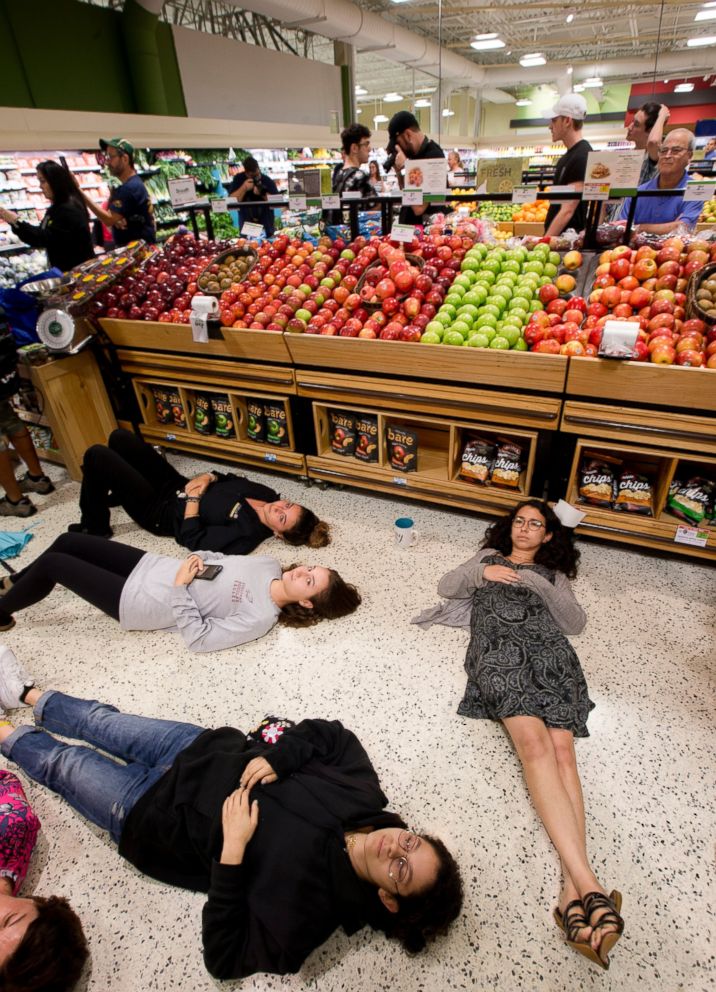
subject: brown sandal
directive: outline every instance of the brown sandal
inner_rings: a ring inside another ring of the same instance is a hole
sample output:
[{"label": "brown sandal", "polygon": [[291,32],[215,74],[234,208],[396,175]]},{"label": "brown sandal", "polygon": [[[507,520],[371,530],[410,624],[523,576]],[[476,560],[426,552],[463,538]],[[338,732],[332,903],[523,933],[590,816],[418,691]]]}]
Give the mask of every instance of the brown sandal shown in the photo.
[{"label": "brown sandal", "polygon": [[[607,968],[597,952],[592,948],[590,943],[576,940],[576,936],[580,929],[591,926],[580,898],[569,903],[562,914],[558,907],[554,909],[553,915],[556,923],[565,934],[567,943],[571,948],[603,968]],[[569,913],[574,908],[578,908],[579,912]]]},{"label": "brown sandal", "polygon": [[597,892],[592,892],[585,895],[582,900],[586,917],[591,921],[591,917],[596,910],[607,910],[594,924],[588,923],[594,931],[607,926],[615,926],[616,930],[605,933],[602,937],[597,955],[601,964],[605,969],[609,967],[609,954],[622,935],[624,928],[624,922],[620,914],[622,896],[617,890],[613,890],[609,897]]}]

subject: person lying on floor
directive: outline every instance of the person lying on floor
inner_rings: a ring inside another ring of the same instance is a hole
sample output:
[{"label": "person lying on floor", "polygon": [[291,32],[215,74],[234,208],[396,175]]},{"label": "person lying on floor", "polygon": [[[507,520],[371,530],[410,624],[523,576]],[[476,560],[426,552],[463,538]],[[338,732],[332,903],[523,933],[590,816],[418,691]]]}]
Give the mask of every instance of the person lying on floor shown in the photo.
[{"label": "person lying on floor", "polygon": [[624,926],[620,913],[621,895],[615,890],[608,897],[588,861],[583,798],[574,746],[574,737],[587,737],[587,716],[593,707],[579,660],[565,634],[580,634],[587,618],[575,598],[569,580],[576,576],[579,557],[572,535],[547,503],[528,499],[488,528],[478,554],[441,578],[437,592],[449,601],[421,614],[412,621],[427,627],[433,622],[469,627],[471,634],[465,664],[467,687],[457,712],[462,716],[500,721],[514,743],[534,806],[561,859],[563,883],[555,918],[571,947],[604,969],[609,967],[609,952],[620,937]]},{"label": "person lying on floor", "polygon": [[[435,935],[444,933],[462,909],[462,887],[458,867],[441,840],[409,831],[400,816],[385,809],[387,801],[367,754],[355,735],[338,722],[311,718],[298,723],[269,716],[249,735],[228,726],[212,730],[184,723],[121,714],[115,707],[33,687],[33,679],[7,651],[0,659],[0,702],[7,709],[32,705],[36,725],[0,726],[0,751],[29,776],[62,796],[74,809],[111,835],[122,856],[138,869],[159,881],[208,894],[202,916],[203,953],[207,970],[218,979],[242,978],[257,972],[291,973],[340,926],[350,935],[367,925],[399,940],[406,950],[417,953]],[[90,745],[67,744],[54,737],[55,733]]]},{"label": "person lying on floor", "polygon": [[221,551],[227,554],[247,554],[272,535],[294,546],[324,547],[330,543],[330,527],[306,507],[283,499],[272,489],[244,477],[212,470],[189,479],[183,476],[152,447],[132,432],[117,428],[110,436],[107,445],[93,445],[85,452],[80,497],[81,521],[70,526],[67,531],[111,538],[110,507],[118,504],[144,529],[156,535],[174,537],[177,543],[191,550]]},{"label": "person lying on floor", "polygon": [[87,535],[65,533],[29,566],[0,583],[0,630],[10,630],[15,624],[12,614],[44,600],[59,583],[117,621],[124,630],[178,630],[188,648],[199,653],[233,647],[263,636],[277,623],[294,627],[308,627],[324,619],[335,619],[354,612],[361,601],[360,593],[334,570],[321,566],[296,565],[284,570],[276,559],[266,556],[228,556],[215,552],[199,551],[184,560],[148,553],[121,543]]},{"label": "person lying on floor", "polygon": [[[41,824],[28,802],[20,780],[9,770],[0,770],[0,988],[7,992],[69,992],[79,979],[89,954],[86,940],[79,918],[63,897],[24,897],[19,894],[25,878]],[[0,717],[0,731],[10,732],[13,728],[6,719]],[[1,648],[0,653],[11,655],[11,669],[16,661],[8,648]]]}]

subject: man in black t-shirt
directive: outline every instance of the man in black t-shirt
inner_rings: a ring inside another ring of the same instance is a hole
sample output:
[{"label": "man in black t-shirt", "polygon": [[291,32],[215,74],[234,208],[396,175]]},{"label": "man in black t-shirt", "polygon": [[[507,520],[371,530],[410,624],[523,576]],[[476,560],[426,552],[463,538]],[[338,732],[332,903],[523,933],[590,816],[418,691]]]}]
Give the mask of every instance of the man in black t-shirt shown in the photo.
[{"label": "man in black t-shirt", "polygon": [[[359,192],[362,198],[368,198],[374,194],[373,188],[368,180],[367,165],[371,149],[371,132],[365,125],[353,123],[341,132],[343,164],[334,170],[332,177],[332,193],[340,195],[349,192]],[[324,221],[334,225],[343,223],[343,210],[324,211]]]},{"label": "man in black t-shirt", "polygon": [[134,147],[126,139],[120,138],[100,139],[100,146],[106,154],[107,167],[114,178],[119,179],[120,185],[111,190],[107,209],[99,206],[83,193],[83,198],[89,209],[106,227],[111,228],[115,245],[122,246],[140,239],[148,243],[156,243],[156,228],[151,200],[144,184],[134,167]]},{"label": "man in black t-shirt", "polygon": [[[586,101],[579,94],[569,93],[559,99],[551,112],[550,128],[553,144],[561,140],[568,150],[558,161],[555,170],[554,186],[571,186],[578,192],[583,189],[586,170],[588,153],[592,150],[591,145],[581,137],[583,123],[587,113]],[[557,236],[569,227],[579,231],[584,229],[586,222],[586,205],[583,201],[571,200],[562,204],[553,203],[548,210],[545,225],[545,235]]]},{"label": "man in black t-shirt", "polygon": [[[445,158],[443,149],[435,142],[427,137],[420,129],[419,123],[413,114],[407,111],[400,111],[393,116],[388,125],[389,139],[387,150],[389,156],[395,155],[395,168],[399,186],[403,190],[404,184],[403,168],[407,160]],[[402,206],[399,217],[399,223],[412,225],[423,224],[426,215],[440,212],[445,208],[437,204],[423,204],[414,206]]]}]

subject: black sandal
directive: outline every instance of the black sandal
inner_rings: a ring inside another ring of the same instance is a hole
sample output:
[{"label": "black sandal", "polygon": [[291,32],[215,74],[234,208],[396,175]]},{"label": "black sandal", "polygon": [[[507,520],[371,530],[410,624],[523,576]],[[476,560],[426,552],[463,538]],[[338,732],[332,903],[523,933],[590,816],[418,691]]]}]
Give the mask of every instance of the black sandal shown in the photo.
[{"label": "black sandal", "polygon": [[[621,907],[621,893],[614,889],[609,897],[601,893],[593,892],[586,894],[582,900],[586,916],[593,930],[597,930],[607,926],[615,926],[616,929],[604,934],[599,945],[598,957],[601,964],[605,969],[609,967],[609,953],[621,937],[624,929],[624,922],[619,911]],[[603,909],[607,911],[592,925],[591,917],[594,912]]]},{"label": "black sandal", "polygon": [[[603,968],[607,967],[589,942],[575,940],[580,928],[591,927],[581,899],[575,899],[565,907],[563,914],[558,907],[554,909],[553,915],[556,923],[565,934],[567,945]],[[580,912],[575,912],[570,915],[570,911],[577,906]]]}]

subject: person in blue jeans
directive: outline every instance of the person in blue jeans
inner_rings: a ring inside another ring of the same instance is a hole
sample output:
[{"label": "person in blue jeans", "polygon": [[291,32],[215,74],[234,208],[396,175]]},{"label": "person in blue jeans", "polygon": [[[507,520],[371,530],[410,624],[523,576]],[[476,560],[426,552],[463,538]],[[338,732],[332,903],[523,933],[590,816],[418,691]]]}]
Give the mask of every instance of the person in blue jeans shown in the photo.
[{"label": "person in blue jeans", "polygon": [[[269,716],[248,736],[230,726],[208,731],[192,724],[121,714],[115,707],[39,688],[10,651],[0,651],[0,704],[6,709],[33,706],[35,726],[0,726],[0,751],[31,777],[63,797],[87,819],[109,832],[121,855],[141,871],[162,882],[208,893],[202,916],[204,959],[208,971],[218,979],[240,978],[258,972],[284,974],[298,971],[307,956],[341,926],[349,935],[368,925],[398,939],[411,952],[422,950],[433,936],[445,932],[462,907],[462,887],[458,867],[440,839],[409,831],[401,818],[385,809],[387,801],[368,756],[357,738],[337,721],[304,720],[299,724]],[[87,743],[67,744],[53,734]]]}]

